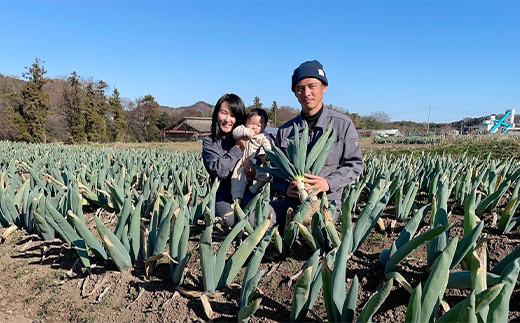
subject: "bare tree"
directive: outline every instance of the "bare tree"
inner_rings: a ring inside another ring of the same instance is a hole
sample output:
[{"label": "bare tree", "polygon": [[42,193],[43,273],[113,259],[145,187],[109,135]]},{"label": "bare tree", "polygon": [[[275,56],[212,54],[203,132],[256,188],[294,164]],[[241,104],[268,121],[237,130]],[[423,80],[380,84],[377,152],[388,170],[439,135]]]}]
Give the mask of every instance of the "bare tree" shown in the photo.
[{"label": "bare tree", "polygon": [[278,110],[277,115],[277,120],[276,122],[278,125],[282,125],[293,118],[300,114],[300,111],[292,107],[288,106],[281,106]]},{"label": "bare tree", "polygon": [[377,112],[372,112],[369,116],[373,118],[376,122],[384,124],[387,123],[389,123],[391,119],[387,112],[381,111],[375,111]]}]

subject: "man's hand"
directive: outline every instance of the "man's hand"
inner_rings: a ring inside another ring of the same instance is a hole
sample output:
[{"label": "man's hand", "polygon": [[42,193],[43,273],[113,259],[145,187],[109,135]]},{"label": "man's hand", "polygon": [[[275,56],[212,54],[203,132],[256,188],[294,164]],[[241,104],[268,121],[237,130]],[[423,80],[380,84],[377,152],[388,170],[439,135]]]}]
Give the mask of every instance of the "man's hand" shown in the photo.
[{"label": "man's hand", "polygon": [[309,174],[305,174],[303,175],[307,178],[303,180],[303,183],[308,184],[305,189],[308,191],[312,191],[312,190],[316,189],[315,195],[322,192],[327,192],[330,188],[328,183],[326,179],[322,177],[314,175]]},{"label": "man's hand", "polygon": [[298,189],[296,181],[291,181],[288,188],[286,192],[286,196],[290,198],[299,198]]},{"label": "man's hand", "polygon": [[244,172],[246,176],[246,177],[250,178],[254,178],[256,174],[256,170],[252,167],[249,159],[246,159],[243,164],[244,168]]}]

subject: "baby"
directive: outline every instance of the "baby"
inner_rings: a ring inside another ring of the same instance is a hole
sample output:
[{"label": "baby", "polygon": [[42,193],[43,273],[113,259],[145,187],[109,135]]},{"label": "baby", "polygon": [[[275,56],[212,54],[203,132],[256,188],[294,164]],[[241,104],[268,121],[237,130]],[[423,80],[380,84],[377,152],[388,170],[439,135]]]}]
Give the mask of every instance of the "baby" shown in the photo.
[{"label": "baby", "polygon": [[[254,179],[246,177],[245,172],[245,166],[248,159],[250,163],[257,163],[257,159],[261,166],[268,160],[262,145],[271,150],[271,145],[269,139],[269,135],[264,132],[267,124],[268,118],[266,111],[259,108],[254,108],[247,114],[246,125],[239,126],[233,130],[233,137],[237,139],[246,137],[250,139],[243,153],[242,157],[237,163],[234,169],[231,180],[231,191],[233,200],[239,202],[244,197],[245,187]],[[254,194],[258,193],[261,189],[270,179],[269,174],[257,171],[255,177],[257,181],[255,185],[250,186],[250,191]]]}]

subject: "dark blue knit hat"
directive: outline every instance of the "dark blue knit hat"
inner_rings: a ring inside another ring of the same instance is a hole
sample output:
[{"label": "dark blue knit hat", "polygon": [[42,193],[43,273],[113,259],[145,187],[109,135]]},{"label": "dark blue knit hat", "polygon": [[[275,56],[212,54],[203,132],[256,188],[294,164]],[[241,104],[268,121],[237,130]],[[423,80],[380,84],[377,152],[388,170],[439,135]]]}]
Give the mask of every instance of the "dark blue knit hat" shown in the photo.
[{"label": "dark blue knit hat", "polygon": [[315,78],[320,80],[324,85],[328,85],[328,83],[325,72],[321,63],[316,60],[308,61],[303,63],[297,68],[294,71],[292,77],[292,84],[291,89],[294,93],[295,86],[299,81],[305,78]]}]

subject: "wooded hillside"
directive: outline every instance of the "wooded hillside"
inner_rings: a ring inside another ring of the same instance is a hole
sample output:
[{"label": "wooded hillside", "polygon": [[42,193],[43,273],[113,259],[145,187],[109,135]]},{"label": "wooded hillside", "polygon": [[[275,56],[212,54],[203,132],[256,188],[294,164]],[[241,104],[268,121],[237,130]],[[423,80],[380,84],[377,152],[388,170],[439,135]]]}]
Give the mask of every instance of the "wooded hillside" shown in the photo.
[{"label": "wooded hillside", "polygon": [[[164,131],[170,129],[174,123],[186,116],[210,117],[214,107],[206,102],[199,101],[190,106],[176,108],[158,104],[152,94],[146,94],[133,100],[121,97],[117,88],[112,89],[103,81],[84,78],[71,71],[70,77],[58,78],[45,78],[46,71],[42,60],[36,58],[31,67],[26,67],[21,79],[16,77],[0,75],[0,140],[35,142],[62,142],[71,143],[133,141],[163,141]],[[344,110],[331,104],[327,106],[351,117],[358,129],[399,129],[403,134],[410,132],[426,133],[427,124],[408,121],[390,121],[389,115],[381,111],[365,116]],[[265,107],[256,96],[249,108],[258,107],[267,109],[271,126],[279,126],[299,113],[299,109],[287,106],[279,106],[274,100],[270,107]],[[429,124],[429,131],[441,129],[460,129],[480,123],[485,117],[474,119],[467,119],[447,124]]]}]

